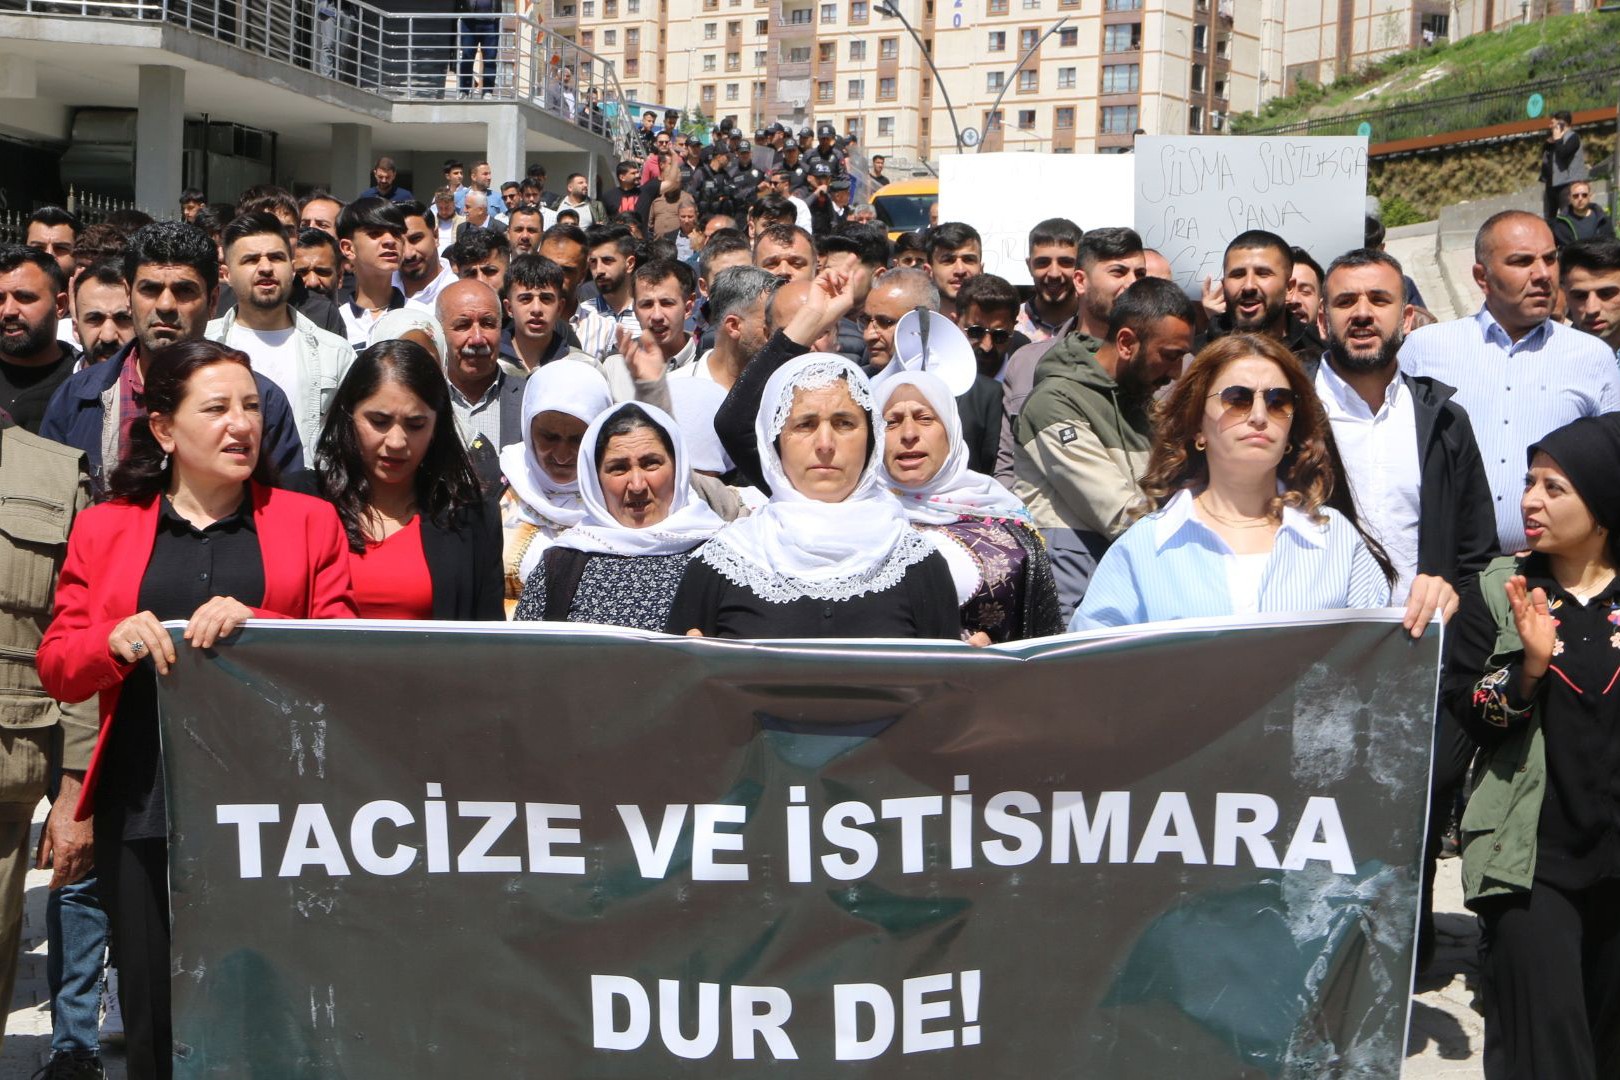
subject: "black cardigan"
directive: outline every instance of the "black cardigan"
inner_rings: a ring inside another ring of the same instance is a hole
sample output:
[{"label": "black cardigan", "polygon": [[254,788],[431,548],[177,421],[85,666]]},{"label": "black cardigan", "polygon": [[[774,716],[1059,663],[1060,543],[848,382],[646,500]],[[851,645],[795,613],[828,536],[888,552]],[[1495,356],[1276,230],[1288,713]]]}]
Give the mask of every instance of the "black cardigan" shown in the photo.
[{"label": "black cardigan", "polygon": [[[502,561],[502,532],[496,500],[490,496],[474,507],[463,507],[452,512],[443,527],[427,515],[421,515],[421,539],[432,588],[431,619],[445,621],[504,621],[505,582]],[[324,498],[316,471],[308,470],[285,478],[281,487]]]}]

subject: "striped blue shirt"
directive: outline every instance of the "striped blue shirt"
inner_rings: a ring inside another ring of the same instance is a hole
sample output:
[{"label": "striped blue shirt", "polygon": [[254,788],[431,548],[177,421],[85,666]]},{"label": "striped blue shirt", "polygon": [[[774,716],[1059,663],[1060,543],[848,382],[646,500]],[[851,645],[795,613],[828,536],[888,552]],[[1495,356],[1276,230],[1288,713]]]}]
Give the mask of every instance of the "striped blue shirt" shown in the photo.
[{"label": "striped blue shirt", "polygon": [[1454,399],[1468,414],[1484,463],[1494,503],[1501,552],[1515,552],[1526,545],[1520,508],[1528,447],[1548,433],[1576,419],[1620,410],[1620,369],[1611,350],[1597,337],[1549,320],[1515,343],[1484,306],[1472,317],[1421,328],[1409,335],[1399,354],[1399,366],[1411,375],[1432,377],[1457,389]]},{"label": "striped blue shirt", "polygon": [[[1234,612],[1227,570],[1232,554],[1228,545],[1193,513],[1193,494],[1182,490],[1162,509],[1133,524],[1105,553],[1069,626],[1072,631],[1190,618],[1228,616]],[[1380,608],[1390,603],[1390,585],[1354,527],[1333,509],[1323,507],[1324,524],[1315,524],[1303,512],[1287,507],[1260,579],[1258,611],[1262,613],[1295,612],[1345,608]]]}]

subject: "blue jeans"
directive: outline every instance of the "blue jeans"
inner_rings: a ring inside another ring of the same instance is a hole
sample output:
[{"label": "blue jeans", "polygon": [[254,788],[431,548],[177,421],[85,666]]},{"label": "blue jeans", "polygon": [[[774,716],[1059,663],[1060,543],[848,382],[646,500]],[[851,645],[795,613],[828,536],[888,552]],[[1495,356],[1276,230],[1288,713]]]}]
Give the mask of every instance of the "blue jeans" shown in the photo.
[{"label": "blue jeans", "polygon": [[459,86],[462,91],[469,92],[474,88],[474,65],[477,52],[481,46],[483,53],[483,90],[493,90],[496,84],[498,32],[498,22],[493,19],[473,19],[463,18],[460,27],[460,69]]},{"label": "blue jeans", "polygon": [[100,983],[108,934],[108,920],[99,896],[94,870],[85,879],[50,892],[46,911],[48,940],[47,979],[52,994],[53,1052],[70,1050],[99,1052]]}]

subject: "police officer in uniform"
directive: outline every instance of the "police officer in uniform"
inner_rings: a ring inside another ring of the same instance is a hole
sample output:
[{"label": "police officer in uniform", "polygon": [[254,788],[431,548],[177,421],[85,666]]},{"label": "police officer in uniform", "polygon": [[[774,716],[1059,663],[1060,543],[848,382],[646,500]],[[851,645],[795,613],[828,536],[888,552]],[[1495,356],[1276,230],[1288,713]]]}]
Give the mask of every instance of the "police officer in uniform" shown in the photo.
[{"label": "police officer in uniform", "polygon": [[701,218],[722,214],[735,216],[737,211],[732,182],[727,171],[730,155],[725,143],[721,142],[703,152],[703,162],[694,172],[687,190],[693,195]]},{"label": "police officer in uniform", "polygon": [[743,214],[757,201],[760,186],[766,179],[766,173],[753,162],[753,145],[746,140],[736,143],[736,158],[729,170],[732,183],[735,204]]},{"label": "police officer in uniform", "polygon": [[787,141],[782,150],[783,158],[778,168],[788,175],[790,193],[805,199],[809,184],[809,172],[807,164],[801,160],[800,148],[796,142]]},{"label": "police officer in uniform", "polygon": [[756,130],[753,142],[753,164],[764,174],[768,174],[776,166],[778,159],[776,152],[770,144],[771,134],[769,129],[763,127]]},{"label": "police officer in uniform", "polygon": [[810,127],[806,126],[799,130],[797,143],[802,154],[807,154],[814,145],[814,133]]},{"label": "police officer in uniform", "polygon": [[817,147],[803,156],[810,165],[827,164],[833,176],[843,175],[846,170],[844,157],[835,146],[837,138],[836,128],[830,123],[824,122],[819,125]]},{"label": "police officer in uniform", "polygon": [[832,168],[826,162],[818,160],[811,163],[809,170],[809,191],[804,198],[810,209],[813,235],[817,237],[829,235],[836,230],[837,219],[834,212],[831,194],[831,185],[834,178]]}]

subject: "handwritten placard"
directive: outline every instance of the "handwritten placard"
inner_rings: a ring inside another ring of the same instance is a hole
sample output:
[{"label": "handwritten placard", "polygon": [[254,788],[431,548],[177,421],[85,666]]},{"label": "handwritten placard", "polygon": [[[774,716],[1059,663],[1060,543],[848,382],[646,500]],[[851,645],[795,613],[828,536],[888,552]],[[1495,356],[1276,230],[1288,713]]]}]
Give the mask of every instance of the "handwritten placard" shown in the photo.
[{"label": "handwritten placard", "polygon": [[1161,252],[1170,262],[1175,279],[1192,296],[1198,296],[1206,277],[1220,278],[1225,247],[1235,236],[1252,229],[1265,229],[1310,252],[1322,265],[1364,243],[1367,170],[1367,138],[1359,136],[1304,137],[1138,136],[1135,145],[1135,223],[1146,245]]},{"label": "handwritten placard", "polygon": [[956,221],[972,225],[982,235],[984,272],[1001,276],[1016,285],[1033,284],[1026,266],[1030,228],[1047,218],[1067,217],[1083,229],[1127,225],[1133,220],[1133,161],[1129,155],[1065,155],[1040,153],[990,152],[941,157],[940,167],[940,222]]}]

